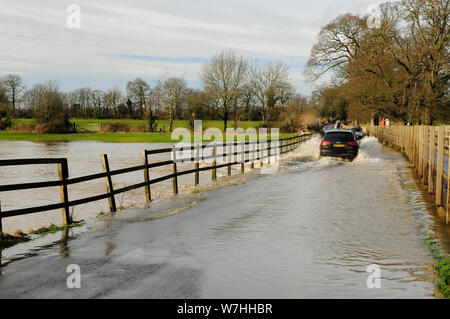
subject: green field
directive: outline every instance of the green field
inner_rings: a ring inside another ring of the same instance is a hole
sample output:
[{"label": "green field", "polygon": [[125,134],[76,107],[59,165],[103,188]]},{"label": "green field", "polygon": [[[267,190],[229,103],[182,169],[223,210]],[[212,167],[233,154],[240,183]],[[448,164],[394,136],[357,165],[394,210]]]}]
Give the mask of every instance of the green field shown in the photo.
[{"label": "green field", "polygon": [[[109,142],[132,143],[169,143],[178,142],[179,140],[172,140],[170,132],[132,132],[133,128],[145,125],[147,121],[141,120],[109,120],[87,119],[72,119],[71,122],[75,123],[78,133],[74,134],[39,134],[21,131],[18,130],[22,125],[31,124],[36,120],[30,119],[13,119],[13,124],[11,130],[5,131],[0,131],[0,141],[96,141]],[[116,132],[112,133],[108,132],[100,132],[102,123],[109,122],[121,122],[125,122],[129,125],[131,132]],[[203,129],[212,128],[216,128],[223,130],[223,121],[203,121]],[[242,121],[238,123],[238,127],[245,129],[258,127],[259,123],[255,121]],[[188,128],[188,122],[182,120],[174,121],[174,128]],[[169,121],[165,120],[157,120],[158,127],[167,130],[169,126]],[[291,136],[294,134],[282,134],[281,137],[286,137]],[[229,122],[227,127],[233,127],[233,122]]]},{"label": "green field", "polygon": [[[132,120],[128,119],[122,120],[94,119],[70,119],[71,123],[75,123],[77,130],[81,132],[100,132],[102,124],[109,122],[126,123],[131,130],[139,126],[145,126],[147,122],[144,120]],[[223,121],[217,120],[207,120],[202,123],[203,129],[212,128],[218,128],[223,131],[224,125]],[[35,119],[12,119],[12,130],[15,131],[22,125],[35,123]],[[259,123],[258,121],[238,121],[238,127],[245,129],[258,127]],[[169,120],[156,120],[157,128],[167,132],[169,128]],[[180,128],[188,128],[188,122],[185,120],[175,120],[173,123],[173,129]],[[232,128],[234,124],[232,121],[228,121],[227,127]]]}]

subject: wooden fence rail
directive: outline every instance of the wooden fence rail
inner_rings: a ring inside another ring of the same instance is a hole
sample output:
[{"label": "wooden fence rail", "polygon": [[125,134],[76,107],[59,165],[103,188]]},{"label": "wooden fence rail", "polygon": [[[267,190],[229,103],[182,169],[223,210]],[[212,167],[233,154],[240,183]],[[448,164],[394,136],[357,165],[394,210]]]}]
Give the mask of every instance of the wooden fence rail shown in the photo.
[{"label": "wooden fence rail", "polygon": [[[145,200],[148,204],[151,200],[151,185],[172,179],[174,195],[178,194],[178,177],[183,175],[194,174],[195,186],[199,185],[199,172],[212,170],[212,181],[217,180],[217,169],[227,167],[229,176],[231,173],[231,166],[236,165],[241,165],[241,173],[245,173],[244,168],[245,163],[251,163],[251,168],[254,169],[254,163],[275,156],[271,151],[276,150],[279,155],[293,151],[297,145],[314,134],[305,134],[283,139],[276,142],[253,141],[197,145],[149,150],[142,150],[142,165],[114,170],[110,169],[107,154],[102,155],[103,172],[75,178],[69,178],[67,158],[12,159],[0,160],[0,167],[5,166],[52,164],[58,165],[59,180],[5,185],[0,185],[0,193],[12,191],[54,187],[60,187],[61,202],[47,205],[3,211],[0,205],[0,232],[2,232],[2,219],[10,217],[36,213],[58,209],[62,209],[62,217],[63,225],[67,225],[73,222],[70,217],[69,211],[70,207],[101,200],[108,199],[110,212],[114,213],[117,209],[115,199],[115,195],[141,188],[145,188]],[[67,186],[104,178],[106,182],[106,193],[75,200],[70,200]],[[144,176],[143,182],[116,189],[111,177],[137,171],[142,171]],[[172,165],[172,174],[150,179],[150,168]],[[171,160],[150,163],[150,155],[171,153]],[[181,162],[194,162],[194,169],[178,171],[177,164]],[[212,159],[212,165],[200,168],[199,162]],[[187,151],[189,156],[178,159],[176,153]],[[212,150],[211,155],[202,155],[208,148]],[[217,159],[225,159],[225,163],[217,164]],[[237,159],[238,155],[242,159]]]},{"label": "wooden fence rail", "polygon": [[[406,154],[406,155],[416,171],[423,184],[427,186],[428,192],[433,195],[437,206],[444,207],[446,214],[446,223],[450,224],[450,158],[449,154],[450,146],[450,126],[400,126],[384,127],[368,126],[367,133],[376,137],[382,142]],[[446,158],[447,160],[447,167],[444,166]],[[444,188],[444,181],[446,185]]]}]

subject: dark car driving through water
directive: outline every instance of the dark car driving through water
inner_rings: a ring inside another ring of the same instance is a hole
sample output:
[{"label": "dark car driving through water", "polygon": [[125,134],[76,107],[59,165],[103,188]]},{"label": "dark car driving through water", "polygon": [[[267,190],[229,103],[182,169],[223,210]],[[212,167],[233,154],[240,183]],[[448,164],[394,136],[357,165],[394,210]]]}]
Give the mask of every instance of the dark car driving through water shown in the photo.
[{"label": "dark car driving through water", "polygon": [[355,126],[350,129],[355,135],[357,139],[363,139],[364,135],[364,134],[361,127],[359,126]]},{"label": "dark car driving through water", "polygon": [[358,155],[359,147],[355,134],[350,130],[328,130],[322,139],[320,147],[320,153],[321,157],[335,157],[344,158],[352,160]]}]

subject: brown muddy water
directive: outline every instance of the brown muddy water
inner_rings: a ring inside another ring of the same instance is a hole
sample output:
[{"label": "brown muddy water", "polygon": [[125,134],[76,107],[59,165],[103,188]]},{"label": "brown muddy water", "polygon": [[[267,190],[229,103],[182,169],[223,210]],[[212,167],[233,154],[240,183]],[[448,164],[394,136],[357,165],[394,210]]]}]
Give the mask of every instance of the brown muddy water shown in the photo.
[{"label": "brown muddy water", "polygon": [[[449,250],[448,231],[413,176],[410,166],[402,155],[383,146],[372,136],[362,140],[359,157],[352,163],[317,158],[320,139],[316,137],[304,143],[292,154],[284,158],[277,174],[240,177],[220,181],[215,185],[226,187],[157,200],[151,208],[131,208],[118,213],[115,217],[90,222],[82,228],[71,231],[68,239],[56,234],[47,238],[47,243],[20,245],[3,251],[3,265],[0,278],[0,297],[113,298],[413,298],[440,297],[434,284],[433,257],[424,242],[428,235],[436,236],[443,250]],[[30,156],[68,156],[72,177],[101,170],[100,155],[108,152],[113,168],[138,164],[140,151],[148,145],[71,142],[54,144],[20,143],[0,143],[3,158]],[[82,289],[69,290],[65,285],[67,264],[79,264],[82,274]],[[369,289],[367,285],[367,267],[374,264],[380,267],[381,287]],[[1,200],[13,206],[49,199],[45,194],[27,196],[27,203],[20,197],[6,197]],[[104,189],[102,181],[90,189],[78,189],[79,194]],[[33,177],[47,179],[50,169],[43,168]],[[16,171],[15,176],[24,180],[24,172]],[[80,209],[74,212],[86,217],[90,215]],[[211,178],[208,173],[203,179],[205,183]],[[135,198],[143,198],[143,194],[134,194]],[[2,172],[2,178],[12,173]]]},{"label": "brown muddy water", "polygon": [[[0,142],[0,159],[45,158],[67,158],[71,178],[103,172],[101,154],[108,154],[109,163],[112,170],[142,165],[142,150],[168,148],[172,144],[158,143],[151,144],[84,142],[73,141],[67,142],[25,142]],[[0,200],[3,211],[50,204],[60,202],[59,187],[7,192],[0,193]],[[9,184],[58,180],[57,164],[53,165],[37,165],[0,167],[0,184],[4,185]],[[5,232],[14,232],[19,229],[24,231],[41,226],[47,226],[51,223],[59,225],[62,221],[61,210],[8,218],[3,220],[3,228]],[[106,187],[104,178],[92,181],[68,186],[70,200],[74,200],[105,193]],[[93,217],[102,212],[109,212],[108,200],[104,200],[77,206],[70,209],[75,220],[85,220]],[[121,194],[116,196],[116,203],[118,207],[128,207],[145,203],[145,193],[143,188]],[[144,181],[143,172],[139,171],[112,177],[115,189]],[[172,188],[171,179],[151,187],[152,199],[172,195]],[[194,185],[194,174],[178,177],[179,192],[183,193]],[[173,173],[171,165],[150,169],[150,178],[156,178]],[[166,161],[170,159],[170,154],[149,155],[149,162]],[[200,172],[200,185],[207,185],[211,180],[211,171]],[[180,171],[194,168],[192,163],[177,164]],[[218,169],[218,178],[227,174],[226,169]],[[233,167],[234,173],[238,173],[240,169],[238,164]]]}]

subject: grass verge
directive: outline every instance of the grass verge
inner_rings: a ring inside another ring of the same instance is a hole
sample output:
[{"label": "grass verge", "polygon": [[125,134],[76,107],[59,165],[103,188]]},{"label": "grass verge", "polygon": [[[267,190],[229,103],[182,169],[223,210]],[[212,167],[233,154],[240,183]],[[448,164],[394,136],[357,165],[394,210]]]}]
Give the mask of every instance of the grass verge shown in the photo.
[{"label": "grass verge", "polygon": [[438,287],[445,297],[450,299],[450,256],[439,263],[435,268],[438,274],[439,278]]},{"label": "grass verge", "polygon": [[443,253],[440,248],[438,242],[431,236],[427,236],[425,243],[429,248],[434,257],[438,263],[435,267],[435,269],[439,278],[437,286],[445,298],[450,298],[450,257],[445,257],[444,259]]}]

